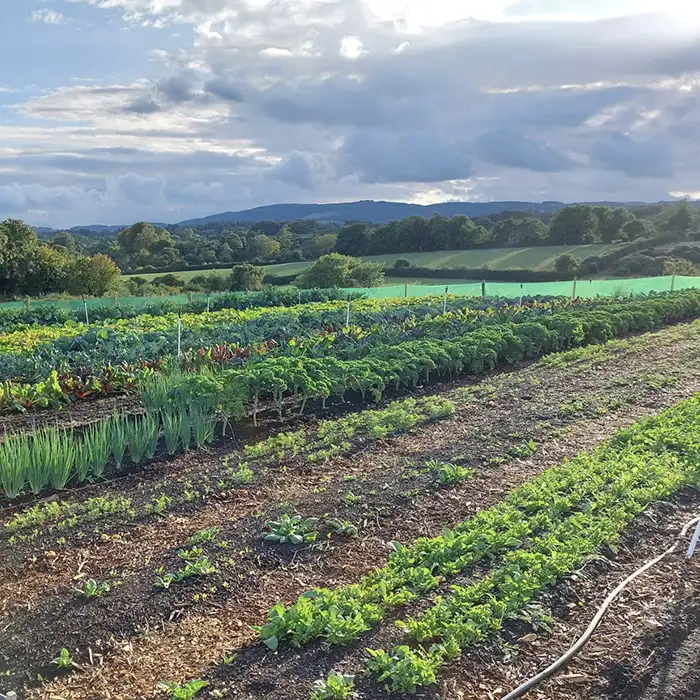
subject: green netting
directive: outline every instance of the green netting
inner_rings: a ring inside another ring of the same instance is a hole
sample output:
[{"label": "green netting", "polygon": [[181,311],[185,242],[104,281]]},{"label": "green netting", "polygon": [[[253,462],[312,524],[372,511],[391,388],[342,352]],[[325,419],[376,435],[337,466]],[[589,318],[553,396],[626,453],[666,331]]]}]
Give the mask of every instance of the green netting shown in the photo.
[{"label": "green netting", "polygon": [[[600,296],[628,296],[688,288],[700,288],[700,277],[686,276],[662,276],[650,278],[603,280],[578,280],[574,287],[574,281],[533,283],[501,282],[484,282],[485,296],[511,298],[516,299],[522,296],[571,296],[575,293],[577,297],[586,298]],[[427,285],[411,284],[399,284],[376,288],[351,288],[344,290],[349,293],[363,293],[370,298],[418,297],[444,294],[446,288],[444,284]],[[117,305],[141,308],[151,303],[165,301],[183,304],[192,299],[206,299],[207,295],[201,293],[167,296],[131,297],[120,295],[116,300]],[[482,296],[482,282],[468,283],[447,285],[448,293],[460,296]],[[68,309],[81,309],[84,302],[80,299],[52,300],[32,300],[31,306],[53,305]],[[116,303],[112,297],[86,299],[88,307]],[[25,305],[24,301],[0,303],[0,308],[20,308]],[[218,295],[210,294],[212,299]]]},{"label": "green netting", "polygon": [[600,296],[628,296],[696,287],[700,287],[700,277],[684,276],[660,276],[651,278],[603,280],[585,280],[556,282],[527,283],[492,282],[476,283],[441,285],[400,285],[378,288],[348,289],[348,292],[361,292],[372,298],[439,295],[445,292],[459,296],[480,296],[485,292],[486,296],[496,297],[517,298],[521,296],[574,296],[584,298]]}]

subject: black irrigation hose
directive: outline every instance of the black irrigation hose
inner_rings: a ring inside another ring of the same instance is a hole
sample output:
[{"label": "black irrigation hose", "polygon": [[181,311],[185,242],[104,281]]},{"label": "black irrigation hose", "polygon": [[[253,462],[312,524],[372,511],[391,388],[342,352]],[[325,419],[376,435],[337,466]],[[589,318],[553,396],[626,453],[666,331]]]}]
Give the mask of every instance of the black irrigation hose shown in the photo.
[{"label": "black irrigation hose", "polygon": [[663,553],[637,570],[618,585],[608,596],[598,610],[596,614],[583,634],[564,654],[544,670],[524,682],[515,689],[502,698],[502,700],[516,700],[567,664],[587,643],[599,625],[605,613],[615,600],[628,585],[667,556],[673,553],[684,538],[692,526],[700,522],[700,516],[686,523],[673,545]]}]

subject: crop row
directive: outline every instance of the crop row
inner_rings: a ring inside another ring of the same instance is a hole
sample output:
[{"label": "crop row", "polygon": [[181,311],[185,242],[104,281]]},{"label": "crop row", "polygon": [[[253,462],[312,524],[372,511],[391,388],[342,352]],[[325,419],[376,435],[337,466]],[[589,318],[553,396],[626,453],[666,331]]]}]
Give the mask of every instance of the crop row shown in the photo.
[{"label": "crop row", "polygon": [[[272,399],[281,414],[285,400],[290,397],[299,402],[301,412],[309,399],[343,398],[349,390],[377,399],[388,386],[413,387],[422,379],[465,371],[478,373],[504,362],[510,362],[575,345],[606,341],[617,335],[650,328],[698,313],[700,294],[684,292],[678,294],[631,302],[619,308],[577,310],[541,315],[538,322],[504,323],[484,327],[453,340],[415,340],[392,346],[378,345],[359,360],[340,360],[334,357],[312,358],[304,356],[263,358],[240,369],[163,378],[153,383],[156,391],[144,391],[142,396],[150,415],[162,415],[166,448],[170,452],[168,436],[173,431],[172,406],[192,407],[180,412],[186,416],[202,413],[208,425],[214,415],[236,419],[251,411],[255,420],[261,399]],[[11,436],[4,443],[5,454],[0,461],[0,480],[7,495],[13,499],[28,483],[35,493],[48,484],[65,484],[72,478],[78,483],[91,476],[100,477],[104,467],[98,467],[98,474],[87,474],[81,465],[91,448],[84,435],[76,449],[73,438],[54,441],[68,452],[49,456],[50,466],[35,463],[33,456],[34,437]],[[112,451],[116,455],[127,442],[119,436]],[[54,469],[55,477],[28,477]],[[132,419],[136,426],[149,419],[137,416]]]},{"label": "crop row", "polygon": [[[380,409],[369,409],[336,419],[324,421],[312,429],[289,431],[244,448],[243,460],[229,466],[229,462],[236,460],[225,458],[225,472],[214,470],[199,477],[196,484],[186,483],[186,501],[190,502],[220,488],[229,488],[232,483],[241,483],[242,476],[265,468],[268,464],[278,462],[299,455],[311,462],[324,460],[332,456],[350,451],[353,445],[407,432],[420,425],[452,415],[455,410],[454,403],[442,397],[429,396],[416,399],[410,398],[395,401]],[[5,525],[6,532],[19,533],[45,525],[59,530],[79,523],[90,522],[115,514],[126,514],[130,518],[145,514],[130,499],[99,496],[79,501],[43,501],[15,514]],[[173,502],[177,500],[177,491],[172,489]]]},{"label": "crop row", "polygon": [[[537,304],[527,307],[506,306],[481,310],[458,308],[437,315],[437,308],[420,316],[402,310],[400,314],[374,313],[365,312],[359,315],[365,326],[336,327],[321,324],[318,319],[306,326],[292,323],[262,329],[272,334],[268,339],[256,343],[256,331],[246,327],[212,327],[207,334],[186,334],[179,365],[185,370],[192,371],[208,367],[220,369],[241,365],[265,355],[360,356],[374,346],[425,336],[454,337],[482,325],[499,323],[505,320],[521,321],[536,318],[564,305],[558,302],[553,306]],[[34,381],[7,381],[0,385],[0,410],[27,410],[31,408],[49,408],[96,395],[122,392],[134,387],[134,377],[144,369],[157,369],[166,359],[174,365],[178,346],[176,334],[162,335],[113,332],[102,329],[72,340],[66,350],[59,348],[65,341],[58,341],[37,349],[31,356],[15,355],[0,357],[0,367],[4,366],[7,373],[26,372]],[[222,342],[206,347],[201,344],[230,337],[248,337],[250,344],[242,345]]]},{"label": "crop row", "polygon": [[[166,298],[139,306],[127,304],[116,305],[112,302],[106,302],[89,306],[89,319],[94,323],[110,320],[131,319],[141,316],[162,316],[166,314],[200,314],[208,310],[213,312],[225,309],[243,310],[267,307],[287,307],[309,303],[362,298],[362,294],[350,294],[340,289],[312,290],[266,290],[258,293],[236,292],[212,295],[209,299],[199,299],[181,303],[174,302]],[[85,312],[83,306],[74,309],[62,307],[56,304],[36,304],[20,308],[0,308],[0,333],[7,333],[26,329],[33,326],[60,326],[70,322],[82,323],[85,319]]]},{"label": "crop row", "polygon": [[281,603],[271,609],[268,622],[261,630],[261,639],[274,649],[281,639],[288,638],[296,644],[305,644],[317,637],[333,644],[344,644],[356,638],[380,621],[388,611],[438,587],[443,578],[455,576],[481,562],[490,560],[503,553],[521,548],[524,541],[552,529],[556,523],[581,509],[599,494],[606,491],[620,473],[615,462],[597,465],[598,469],[587,469],[584,479],[578,465],[572,462],[544,474],[514,491],[503,501],[435,538],[420,538],[407,547],[396,543],[385,567],[377,570],[366,576],[357,584],[334,590],[318,589],[303,595],[287,610]]},{"label": "crop row", "polygon": [[199,375],[186,377],[172,387],[173,394],[163,400],[168,401],[174,396],[185,402],[203,394],[226,415],[236,418],[252,413],[254,420],[262,401],[272,401],[280,415],[288,402],[296,403],[301,414],[308,401],[317,399],[324,403],[330,397],[344,399],[347,392],[358,392],[364,401],[368,396],[377,401],[388,387],[399,388],[414,387],[420,381],[465,372],[477,374],[503,363],[509,363],[574,346],[602,342],[628,333],[652,329],[661,325],[700,314],[700,293],[694,291],[636,301],[621,305],[573,311],[562,311],[538,316],[536,320],[517,323],[507,322],[485,326],[451,339],[430,339],[410,340],[393,345],[379,344],[357,359],[342,360],[337,357],[279,356],[264,357],[239,369],[227,370],[217,375]]},{"label": "crop row", "polygon": [[[368,650],[370,658],[366,667],[393,692],[415,692],[418,687],[436,682],[438,669],[447,661],[456,657],[464,648],[479,642],[502,629],[504,622],[515,617],[545,588],[573,571],[601,546],[614,544],[627,525],[653,502],[666,497],[681,487],[700,483],[700,397],[696,396],[650,420],[644,421],[592,454],[578,456],[567,466],[576,470],[581,481],[604,469],[614,470],[615,478],[605,489],[594,492],[581,508],[567,517],[558,519],[552,528],[506,554],[500,566],[466,587],[453,586],[449,596],[436,598],[433,606],[417,617],[396,623],[418,646],[398,645],[388,653],[383,650]],[[524,508],[523,517],[529,517],[529,512]]]},{"label": "crop row", "polygon": [[[26,326],[10,332],[0,333],[0,353],[26,353],[48,341],[79,337],[93,328],[97,330],[152,332],[160,333],[176,330],[179,323],[184,331],[201,332],[219,324],[233,326],[253,323],[257,321],[278,321],[281,326],[298,321],[303,325],[307,323],[333,323],[339,326],[347,311],[347,301],[332,301],[307,303],[289,307],[283,306],[272,306],[240,310],[234,309],[186,314],[168,313],[156,316],[144,314],[128,319],[109,319],[88,325],[83,322],[68,322],[59,326]],[[358,299],[351,302],[353,316],[357,314],[388,314],[390,319],[395,311],[398,318],[411,313],[419,316],[441,312],[443,307],[443,298],[439,297],[415,298]],[[483,299],[451,296],[449,300],[449,309],[463,309],[484,310],[488,308],[508,306],[507,301],[489,305]],[[565,303],[552,301],[543,303]]]},{"label": "crop row", "polygon": [[0,485],[8,499],[14,499],[28,487],[32,494],[39,494],[48,486],[57,489],[101,479],[110,463],[113,471],[119,471],[127,459],[135,466],[154,457],[162,437],[166,453],[171,456],[179,450],[188,450],[192,447],[200,448],[214,439],[215,422],[212,415],[195,404],[188,407],[173,406],[157,412],[151,411],[143,415],[130,416],[119,415],[87,425],[79,434],[72,429],[44,428],[31,433],[13,433],[6,435],[0,446]]},{"label": "crop row", "polygon": [[396,543],[385,567],[363,577],[359,583],[335,590],[317,589],[304,594],[289,609],[279,602],[270,610],[267,623],[258,629],[261,640],[273,650],[285,638],[300,646],[318,637],[332,644],[347,644],[377,624],[387,612],[437,588],[443,580],[461,573],[483,561],[502,559],[498,567],[466,588],[454,586],[450,597],[435,599],[434,606],[420,616],[398,623],[420,646],[399,645],[390,652],[371,650],[367,667],[395,691],[414,692],[418,686],[436,682],[436,672],[443,663],[459,654],[462,649],[501,629],[504,620],[514,616],[546,586],[572,570],[604,543],[614,543],[624,527],[653,501],[664,497],[686,485],[698,485],[700,476],[700,394],[619,433],[591,455],[582,454],[511,492],[504,501],[434,538],[420,538],[407,547]]}]

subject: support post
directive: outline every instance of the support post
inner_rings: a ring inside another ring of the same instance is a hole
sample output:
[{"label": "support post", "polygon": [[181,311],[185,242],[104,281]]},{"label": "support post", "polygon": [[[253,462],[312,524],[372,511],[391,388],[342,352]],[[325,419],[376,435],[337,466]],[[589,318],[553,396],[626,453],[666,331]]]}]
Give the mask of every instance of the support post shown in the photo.
[{"label": "support post", "polygon": [[575,300],[576,296],[577,278],[578,277],[574,277],[573,284],[572,294],[571,299],[574,300]]},{"label": "support post", "polygon": [[207,293],[207,306],[206,311],[209,312],[210,310],[210,298],[211,294],[209,293]]},{"label": "support post", "polygon": [[181,334],[182,330],[181,317],[182,316],[178,315],[178,322],[177,345],[177,354],[179,360],[181,357]]},{"label": "support post", "polygon": [[691,558],[693,555],[697,546],[698,542],[700,538],[700,522],[698,522],[687,553],[687,558]]},{"label": "support post", "polygon": [[482,280],[481,285],[481,293],[482,297],[486,297],[486,284],[485,280]]},{"label": "support post", "polygon": [[673,291],[674,291],[675,283],[675,279],[676,275],[674,273],[671,278],[671,285],[670,290]]},{"label": "support post", "polygon": [[348,327],[350,326],[351,306],[351,302],[348,298],[347,305],[346,318],[346,322],[345,326]]},{"label": "support post", "polygon": [[406,282],[404,285],[404,298],[407,298],[408,294],[407,291],[408,285]]},{"label": "support post", "polygon": [[83,296],[83,301],[85,318],[85,322],[88,327],[89,327],[89,319],[87,303],[85,298]]},{"label": "support post", "polygon": [[448,288],[446,285],[445,289],[443,303],[443,314],[447,313],[446,312],[447,302]]}]

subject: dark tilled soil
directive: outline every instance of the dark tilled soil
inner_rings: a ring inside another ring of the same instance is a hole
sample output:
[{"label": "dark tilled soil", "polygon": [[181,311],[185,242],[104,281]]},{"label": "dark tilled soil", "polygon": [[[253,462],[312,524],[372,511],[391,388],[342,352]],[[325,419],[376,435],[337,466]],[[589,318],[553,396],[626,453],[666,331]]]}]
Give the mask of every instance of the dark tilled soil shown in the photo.
[{"label": "dark tilled soil", "polygon": [[7,413],[0,414],[0,439],[6,432],[31,431],[37,428],[59,426],[63,428],[79,427],[111,415],[116,411],[127,412],[138,410],[140,402],[136,395],[117,395],[108,397],[86,400],[66,406],[58,410],[50,409],[11,414]]},{"label": "dark tilled soil", "polygon": [[[33,543],[38,562],[16,562],[1,585],[0,647],[11,682],[16,685],[39,670],[63,645],[75,650],[76,659],[86,671],[58,680],[37,693],[41,697],[102,698],[150,697],[159,679],[179,680],[200,676],[225,653],[238,649],[254,637],[248,626],[263,621],[268,608],[279,598],[289,602],[311,586],[348,584],[385,561],[389,540],[410,541],[421,535],[432,535],[500,499],[510,489],[566,457],[595,444],[620,427],[700,390],[700,378],[695,375],[699,350],[695,337],[678,328],[648,335],[648,346],[582,367],[532,367],[496,378],[479,402],[462,406],[455,417],[422,427],[413,434],[367,445],[360,453],[324,464],[267,471],[260,482],[206,503],[184,508],[166,518],[128,524],[116,523],[82,546],[72,539],[63,551],[46,535]],[[233,697],[307,699],[310,682],[324,673],[336,657],[316,648],[295,662],[291,651],[276,656],[273,664],[260,647],[251,647],[228,671],[236,682],[227,686]],[[358,539],[331,539],[321,547],[294,552],[259,543],[263,521],[279,510],[281,500],[305,515],[337,514],[364,526]],[[206,547],[219,572],[199,584],[163,592],[152,588],[156,568],[164,564],[169,571],[179,564],[175,551],[189,534],[214,523],[220,527],[228,548]],[[476,467],[476,477],[456,488],[439,490],[423,477],[406,476],[407,467],[420,466],[429,458],[448,459]],[[89,603],[78,601],[69,593],[75,577],[103,578],[114,570],[117,583],[108,596]],[[512,447],[532,438],[540,443],[535,454],[525,459],[503,458]],[[580,414],[562,416],[562,406],[578,399],[585,404]],[[342,498],[351,489],[363,502],[350,507]],[[199,470],[212,468],[203,459]]]}]

